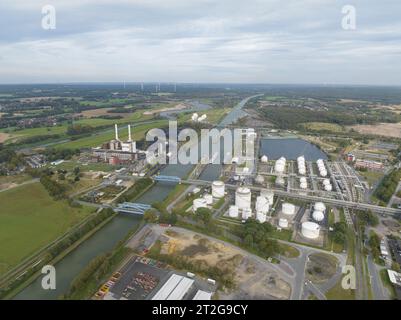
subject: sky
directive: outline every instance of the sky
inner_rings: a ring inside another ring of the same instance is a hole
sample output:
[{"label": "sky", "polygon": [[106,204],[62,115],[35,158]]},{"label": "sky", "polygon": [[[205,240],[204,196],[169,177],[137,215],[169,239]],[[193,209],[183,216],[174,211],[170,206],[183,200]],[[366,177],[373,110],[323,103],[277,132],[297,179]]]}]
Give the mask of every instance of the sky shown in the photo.
[{"label": "sky", "polygon": [[[396,0],[159,0],[0,0],[0,83],[122,82],[177,82],[326,84],[401,85],[401,0]],[[345,15],[342,10],[345,5],[354,5],[356,21],[355,29],[346,30],[341,26]],[[43,16],[42,7],[51,4],[55,9],[55,29],[43,29],[42,22]]]}]

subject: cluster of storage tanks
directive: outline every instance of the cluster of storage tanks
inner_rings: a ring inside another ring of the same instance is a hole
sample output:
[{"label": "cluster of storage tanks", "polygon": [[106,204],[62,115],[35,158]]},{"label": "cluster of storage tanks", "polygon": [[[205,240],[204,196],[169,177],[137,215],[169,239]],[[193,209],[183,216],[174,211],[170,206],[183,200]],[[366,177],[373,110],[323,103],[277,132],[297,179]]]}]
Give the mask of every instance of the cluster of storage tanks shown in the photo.
[{"label": "cluster of storage tanks", "polygon": [[310,239],[315,239],[319,237],[321,227],[318,223],[322,222],[324,220],[325,216],[326,206],[321,202],[316,202],[314,205],[313,209],[312,218],[314,221],[309,221],[302,223],[302,225],[301,232],[304,237]]},{"label": "cluster of storage tanks", "polygon": [[[233,218],[238,218],[242,212],[242,219],[246,220],[251,217],[252,217],[251,200],[252,197],[250,189],[246,187],[239,187],[235,193],[235,205],[230,206],[229,211],[229,216]],[[269,208],[273,205],[274,193],[267,190],[262,190],[260,194],[256,199],[255,206],[256,215],[255,216],[258,221],[262,223],[266,221]]]},{"label": "cluster of storage tanks", "polygon": [[325,166],[324,161],[322,159],[318,159],[316,162],[316,164],[317,164],[320,176],[325,177],[327,176],[327,170]]},{"label": "cluster of storage tanks", "polygon": [[321,202],[316,202],[314,205],[312,216],[313,220],[314,220],[317,222],[321,222],[324,220],[325,216],[326,206]]},{"label": "cluster of storage tanks", "polygon": [[323,180],[323,187],[325,191],[332,191],[332,185],[329,179],[328,180],[327,178]]},{"label": "cluster of storage tanks", "polygon": [[286,159],[285,157],[281,157],[275,162],[274,171],[277,173],[284,173],[286,164]]},{"label": "cluster of storage tanks", "polygon": [[306,177],[301,177],[300,180],[300,188],[303,189],[307,189],[308,185],[307,186],[307,181]]},{"label": "cluster of storage tanks", "polygon": [[214,181],[212,184],[212,194],[205,194],[202,198],[198,198],[193,200],[193,210],[195,213],[197,209],[202,208],[206,208],[211,205],[213,204],[213,199],[219,199],[224,197],[225,193],[225,186],[224,182],[220,181]]},{"label": "cluster of storage tanks", "polygon": [[305,160],[304,156],[299,156],[297,159],[298,173],[301,175],[305,175],[306,173],[306,169]]},{"label": "cluster of storage tanks", "polygon": [[207,116],[208,115],[204,114],[201,116],[200,117],[197,113],[193,113],[191,118],[192,120],[192,121],[196,122],[200,122],[204,121],[207,117]]}]

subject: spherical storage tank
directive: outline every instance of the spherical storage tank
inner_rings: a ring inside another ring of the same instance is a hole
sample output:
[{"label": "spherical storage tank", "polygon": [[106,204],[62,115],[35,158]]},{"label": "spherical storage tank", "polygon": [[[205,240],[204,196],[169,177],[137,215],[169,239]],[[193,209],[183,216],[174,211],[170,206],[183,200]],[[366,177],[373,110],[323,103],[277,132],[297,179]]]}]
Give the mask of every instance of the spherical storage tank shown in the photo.
[{"label": "spherical storage tank", "polygon": [[286,219],[280,218],[279,221],[279,227],[283,228],[287,228],[288,226],[288,220]]},{"label": "spherical storage tank", "polygon": [[225,186],[224,182],[216,180],[217,181],[213,181],[212,186],[212,196],[216,198],[220,198],[224,197],[225,191]]},{"label": "spherical storage tank", "polygon": [[211,205],[213,202],[213,198],[211,194],[206,194],[205,193],[204,198],[206,201],[207,205]]},{"label": "spherical storage tank", "polygon": [[312,215],[313,219],[318,222],[320,222],[324,220],[324,213],[321,211],[315,210]]},{"label": "spherical storage tank", "polygon": [[237,206],[232,205],[231,207],[230,205],[229,212],[229,216],[232,218],[238,218],[239,214],[239,210]]},{"label": "spherical storage tank", "polygon": [[305,238],[314,239],[318,238],[319,236],[320,227],[317,223],[311,222],[307,221],[309,222],[306,222],[302,223],[302,231],[301,229],[302,234]]},{"label": "spherical storage tank", "polygon": [[261,162],[266,163],[268,162],[268,157],[265,155],[264,154],[261,158]]},{"label": "spherical storage tank", "polygon": [[195,211],[199,208],[205,208],[207,207],[207,203],[205,199],[203,198],[196,198],[198,199],[194,199],[193,204],[193,211]]},{"label": "spherical storage tank", "polygon": [[255,210],[258,212],[262,212],[260,213],[266,214],[269,210],[269,205],[268,201],[265,197],[261,196],[258,196],[256,199]]},{"label": "spherical storage tank", "polygon": [[289,203],[283,203],[282,206],[282,212],[287,215],[294,215],[295,213],[295,206],[293,204]]},{"label": "spherical storage tank", "polygon": [[251,192],[249,188],[243,187],[239,187],[236,191],[235,198],[235,202],[236,206],[240,209],[250,208],[251,206]]},{"label": "spherical storage tank", "polygon": [[307,183],[305,182],[301,182],[300,184],[300,188],[303,189],[307,189]]},{"label": "spherical storage tank", "polygon": [[325,191],[332,191],[332,186],[330,183],[329,185],[325,185],[324,189],[325,187]]},{"label": "spherical storage tank", "polygon": [[328,180],[327,178],[323,180],[323,184],[324,186],[327,185],[331,184],[329,178]]},{"label": "spherical storage tank", "polygon": [[324,203],[322,202],[317,202],[314,204],[314,208],[315,210],[324,212],[326,209],[326,207]]}]

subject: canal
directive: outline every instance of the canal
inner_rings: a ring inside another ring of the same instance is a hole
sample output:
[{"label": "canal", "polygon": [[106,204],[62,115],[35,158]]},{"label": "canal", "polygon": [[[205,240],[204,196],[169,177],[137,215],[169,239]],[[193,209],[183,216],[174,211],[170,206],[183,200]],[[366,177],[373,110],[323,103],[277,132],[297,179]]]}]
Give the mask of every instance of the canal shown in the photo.
[{"label": "canal", "polygon": [[[136,216],[124,215],[120,214],[91,237],[80,245],[55,265],[57,282],[55,290],[44,290],[41,286],[41,277],[39,277],[22,291],[13,299],[51,300],[55,299],[68,292],[71,283],[74,279],[88,264],[91,260],[100,255],[109,252],[141,221],[142,217]],[[152,188],[135,201],[142,203],[151,204],[155,202],[161,201],[166,198],[173,188],[171,184],[161,183],[156,183]],[[169,165],[161,171],[161,175],[166,175],[177,176],[183,178],[191,171],[194,165]],[[234,122],[238,117],[242,116],[241,109],[253,96],[245,99],[235,106],[232,111],[234,114],[229,113],[223,120],[220,125]],[[208,165],[200,178],[211,181],[219,178],[221,165]]]}]

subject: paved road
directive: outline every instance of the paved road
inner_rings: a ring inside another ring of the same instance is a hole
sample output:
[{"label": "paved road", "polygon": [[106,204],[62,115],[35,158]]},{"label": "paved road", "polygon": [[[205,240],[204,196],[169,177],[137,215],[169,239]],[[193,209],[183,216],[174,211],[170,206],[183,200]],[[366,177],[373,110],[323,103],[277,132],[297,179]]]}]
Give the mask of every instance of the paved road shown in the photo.
[{"label": "paved road", "polygon": [[[346,255],[342,254],[332,253],[322,249],[309,247],[303,245],[285,241],[281,240],[278,240],[279,242],[287,244],[294,247],[299,250],[300,254],[297,258],[290,258],[280,257],[281,260],[289,264],[295,273],[295,280],[293,289],[291,297],[292,300],[301,300],[304,296],[303,292],[305,288],[309,290],[313,293],[319,298],[325,297],[323,293],[327,291],[336,284],[341,275],[342,266],[346,264]],[[309,255],[314,253],[322,253],[335,256],[338,259],[339,263],[336,274],[324,284],[320,285],[313,285],[313,287],[305,281],[305,273],[307,265]],[[319,291],[318,295],[315,291]]]},{"label": "paved road", "polygon": [[372,257],[369,253],[368,259],[367,257],[367,262],[370,278],[371,285],[373,292],[374,297],[372,297],[376,300],[387,300],[389,299],[389,295],[387,289],[385,289],[382,283],[378,268],[377,267],[374,262]]}]

